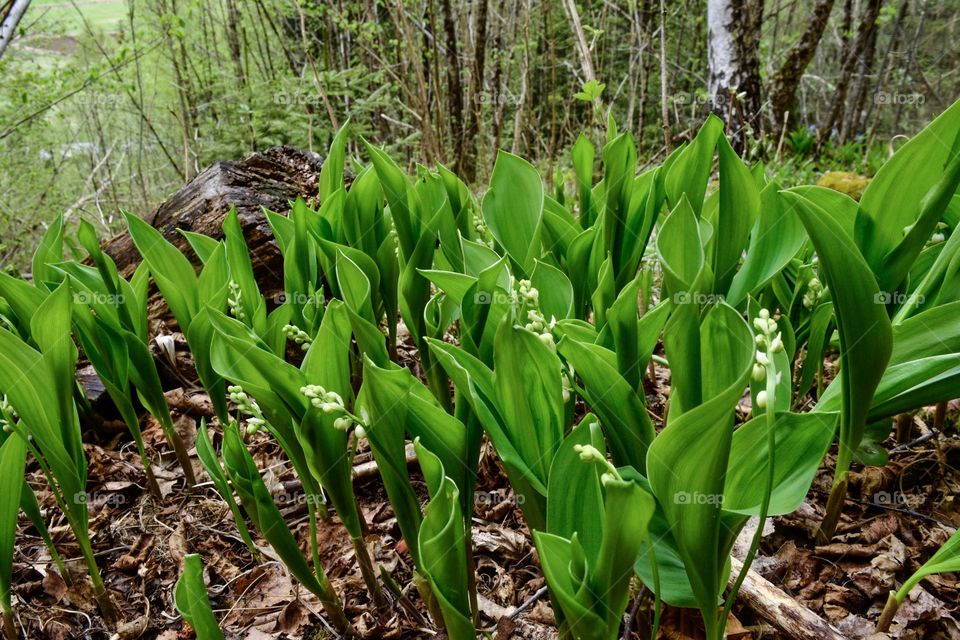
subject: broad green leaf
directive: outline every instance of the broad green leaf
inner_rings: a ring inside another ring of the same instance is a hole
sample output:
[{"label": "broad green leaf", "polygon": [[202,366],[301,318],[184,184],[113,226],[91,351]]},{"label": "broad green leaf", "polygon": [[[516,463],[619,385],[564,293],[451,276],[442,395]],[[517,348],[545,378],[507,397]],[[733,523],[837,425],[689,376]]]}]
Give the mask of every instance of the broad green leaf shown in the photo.
[{"label": "broad green leaf", "polygon": [[494,352],[494,382],[500,411],[504,421],[515,435],[512,440],[523,458],[545,485],[548,477],[550,463],[564,436],[565,412],[562,396],[561,363],[558,357],[533,333],[504,320],[497,331]]},{"label": "broad green leaf", "polygon": [[720,294],[726,294],[735,275],[751,230],[754,226],[761,205],[760,194],[750,172],[725,137],[721,136],[718,140],[719,172],[718,209],[712,248],[712,270],[715,278],[714,291]]},{"label": "broad green leaf", "polygon": [[593,183],[593,176],[595,149],[587,136],[581,133],[574,145],[571,152],[571,158],[575,173],[579,195],[579,211],[580,223],[583,228],[591,226],[596,218],[591,200],[591,194]]},{"label": "broad green leaf", "polygon": [[[563,441],[552,461],[548,486],[547,531],[570,540],[576,533],[588,557],[595,561],[601,549],[604,531],[602,518],[598,517],[603,511],[603,495],[599,479],[602,469],[599,465],[583,461],[574,447],[590,445],[602,452],[605,448],[602,434],[595,419],[588,415]],[[571,491],[570,487],[577,487],[577,491]]]},{"label": "broad green leaf", "polygon": [[349,118],[336,133],[323,163],[318,181],[318,195],[321,202],[325,202],[329,195],[344,186],[345,147],[350,125]]},{"label": "broad green leaf", "polygon": [[[722,498],[732,439],[733,410],[749,380],[754,358],[754,347],[752,333],[740,315],[727,305],[719,304],[707,313],[700,331],[700,345],[696,357],[703,366],[701,385],[702,402],[682,413],[674,412],[672,398],[667,426],[654,441],[647,454],[647,471],[651,486],[673,532],[679,554],[686,568],[696,600],[705,620],[709,638],[716,623],[716,599],[724,585],[722,578],[731,539],[720,534],[724,525],[721,515]],[[676,360],[669,349],[666,354],[672,363]],[[688,349],[693,345],[680,345]]]},{"label": "broad green leaf", "polygon": [[213,613],[204,583],[202,562],[200,556],[196,554],[188,554],[184,556],[182,573],[175,586],[174,602],[177,609],[194,630],[198,640],[222,640],[224,636]]},{"label": "broad green leaf", "polygon": [[0,493],[4,498],[0,503],[0,605],[5,616],[9,616],[11,612],[11,587],[13,555],[21,500],[21,492],[24,488],[23,475],[27,449],[25,440],[19,435],[10,435],[0,446]]},{"label": "broad green leaf", "polygon": [[584,400],[597,413],[609,441],[615,463],[621,466],[631,465],[642,472],[646,469],[647,451],[655,436],[653,425],[647,413],[644,400],[618,370],[615,354],[599,345],[583,343],[570,338],[563,338],[558,345],[558,350],[572,365],[583,381]]},{"label": "broad green leaf", "polygon": [[445,474],[445,469],[440,459],[423,446],[418,437],[413,442],[429,489],[430,499],[424,509],[423,519],[419,532],[419,547],[421,551],[424,572],[439,603],[447,636],[452,640],[474,640],[476,636],[470,609],[470,598],[467,573],[466,550],[463,515],[460,506],[460,496],[455,482]]},{"label": "broad green leaf", "polygon": [[206,263],[215,249],[219,246],[220,242],[207,235],[184,230],[177,230],[188,242],[201,263]]},{"label": "broad green leaf", "polygon": [[252,457],[243,442],[236,424],[232,423],[224,428],[223,459],[226,472],[244,508],[256,527],[273,548],[291,574],[305,587],[326,603],[330,600],[331,593],[322,585],[318,577],[324,571],[318,566],[312,570],[263,481]]},{"label": "broad green leaf", "polygon": [[568,277],[560,269],[536,259],[534,268],[530,278],[532,286],[540,292],[539,301],[540,309],[548,321],[552,318],[559,320],[572,317],[573,313],[574,294],[572,285]]},{"label": "broad green leaf", "polygon": [[759,215],[750,234],[750,240],[745,261],[734,277],[726,295],[728,303],[736,307],[748,294],[761,286],[782,270],[801,248],[806,240],[806,235],[801,223],[791,212],[785,210],[779,191],[779,184],[771,183],[760,194]]},{"label": "broad green leaf", "polygon": [[197,277],[191,264],[181,252],[164,238],[161,233],[137,216],[124,212],[131,238],[146,262],[163,297],[184,332],[188,330],[193,315],[198,311],[199,303],[196,294]]},{"label": "broad green leaf", "polygon": [[699,217],[713,163],[714,152],[718,139],[722,134],[724,122],[711,113],[692,142],[674,152],[675,156],[665,178],[666,195],[671,208],[677,207],[682,196],[686,196],[695,215]]},{"label": "broad green leaf", "polygon": [[509,255],[521,274],[530,274],[534,266],[534,259],[540,255],[540,227],[543,214],[544,198],[543,186],[539,174],[529,162],[504,151],[499,151],[491,177],[489,188],[481,201],[484,219],[497,242]]},{"label": "broad green leaf", "polygon": [[[837,419],[836,414],[777,412],[775,426],[775,448],[773,457],[774,483],[767,514],[771,516],[789,513],[798,508],[807,494],[816,472],[833,440]],[[725,478],[723,510],[749,515],[758,515],[763,498],[770,456],[767,438],[767,418],[759,415],[738,428],[733,435],[728,467]]]},{"label": "broad green leaf", "polygon": [[[897,288],[915,256],[929,237],[950,201],[960,180],[960,161],[957,133],[960,129],[960,101],[957,101],[899,150],[879,170],[862,195],[856,225],[857,240],[867,262],[877,274],[882,287],[889,290]],[[904,236],[904,229],[909,227],[911,232]]]},{"label": "broad green leaf", "polygon": [[838,478],[845,477],[852,455],[861,440],[872,398],[891,354],[893,341],[891,325],[876,281],[869,267],[850,237],[846,235],[835,220],[817,205],[802,196],[786,191],[783,198],[797,213],[811,238],[820,260],[821,269],[832,296],[840,339],[842,402],[840,429],[840,449],[837,465]]}]

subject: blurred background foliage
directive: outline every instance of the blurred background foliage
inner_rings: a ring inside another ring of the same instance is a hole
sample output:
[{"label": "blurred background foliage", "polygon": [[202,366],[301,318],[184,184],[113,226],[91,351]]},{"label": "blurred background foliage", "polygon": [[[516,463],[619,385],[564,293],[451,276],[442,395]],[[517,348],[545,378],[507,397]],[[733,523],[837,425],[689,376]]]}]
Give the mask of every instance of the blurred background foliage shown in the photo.
[{"label": "blurred background foliage", "polygon": [[[17,27],[12,42],[0,58],[0,266],[19,270],[48,221],[63,211],[68,221],[91,220],[105,236],[117,229],[120,208],[144,215],[206,166],[280,144],[322,151],[348,116],[355,131],[407,164],[441,162],[478,184],[490,173],[496,149],[504,148],[532,159],[547,176],[569,173],[569,147],[583,129],[599,141],[609,112],[620,128],[634,132],[642,160],[660,160],[668,148],[694,132],[708,110],[723,110],[710,95],[708,3],[746,14],[755,42],[746,64],[756,66],[760,82],[730,99],[753,108],[748,117],[728,117],[729,127],[740,133],[740,150],[749,161],[761,161],[785,185],[818,181],[825,171],[840,170],[868,176],[895,147],[957,98],[960,0],[580,0],[128,0],[32,0]],[[783,72],[812,39],[812,55],[797,74],[790,74],[784,111]],[[0,18],[18,3],[0,0]]]}]

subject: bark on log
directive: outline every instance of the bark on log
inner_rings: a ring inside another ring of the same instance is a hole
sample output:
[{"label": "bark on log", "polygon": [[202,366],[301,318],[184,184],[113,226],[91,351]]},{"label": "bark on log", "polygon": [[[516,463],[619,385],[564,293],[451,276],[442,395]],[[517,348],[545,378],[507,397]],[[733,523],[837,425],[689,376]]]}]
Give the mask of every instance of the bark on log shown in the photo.
[{"label": "bark on log", "polygon": [[[232,206],[236,206],[239,220],[244,232],[261,289],[265,294],[282,286],[282,260],[262,208],[283,212],[289,209],[289,202],[300,196],[311,198],[317,195],[321,160],[320,155],[286,146],[282,146],[251,154],[240,161],[220,161],[207,168],[144,218],[195,262],[196,258],[178,229],[200,233],[216,238],[222,237],[221,223]],[[128,278],[142,258],[128,234],[124,233],[110,240],[104,249],[115,261],[120,272]]]},{"label": "bark on log", "polygon": [[[846,640],[845,636],[813,612],[754,571],[750,570],[739,591],[738,599],[764,622],[779,630],[785,637],[794,640]],[[743,564],[741,560],[731,557],[731,585],[742,568]]]}]

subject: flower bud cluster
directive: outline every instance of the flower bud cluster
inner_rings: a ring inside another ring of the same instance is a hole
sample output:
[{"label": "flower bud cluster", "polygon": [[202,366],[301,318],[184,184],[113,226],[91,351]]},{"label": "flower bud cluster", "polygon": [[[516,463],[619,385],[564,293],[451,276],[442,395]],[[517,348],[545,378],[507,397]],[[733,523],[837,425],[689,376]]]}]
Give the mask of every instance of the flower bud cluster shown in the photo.
[{"label": "flower bud cluster", "polygon": [[307,351],[310,347],[312,341],[311,337],[307,333],[296,326],[291,324],[286,324],[282,330],[287,339],[293,341],[300,346],[303,351]]},{"label": "flower bud cluster", "polygon": [[339,430],[346,431],[351,427],[354,421],[347,410],[343,398],[336,392],[328,391],[323,387],[319,385],[307,385],[300,388],[300,392],[309,399],[312,405],[328,415],[335,414],[341,414],[334,421],[334,427]]},{"label": "flower bud cluster", "polygon": [[824,295],[824,288],[821,282],[818,278],[814,277],[807,282],[807,290],[804,294],[802,302],[805,308],[809,309],[814,307]]},{"label": "flower bud cluster", "polygon": [[232,385],[227,388],[230,400],[236,405],[238,414],[248,416],[245,421],[247,434],[252,435],[258,431],[266,422],[261,410],[255,399],[249,397],[240,385]]},{"label": "flower bud cluster", "polygon": [[14,417],[14,411],[11,405],[10,406],[6,393],[0,399],[0,429],[8,433],[12,432]]},{"label": "flower bud cluster", "polygon": [[[782,335],[778,330],[777,322],[770,315],[769,309],[761,309],[758,316],[753,322],[754,329],[758,332],[755,339],[757,347],[752,373],[753,381],[760,382],[766,380],[768,367],[773,366],[772,359],[773,355],[783,351]],[[755,401],[758,408],[762,409],[766,408],[768,399],[766,389],[762,389],[756,395]]]},{"label": "flower bud cluster", "polygon": [[527,321],[524,325],[525,329],[536,334],[543,343],[555,352],[556,347],[552,331],[556,323],[555,317],[547,321],[539,307],[539,292],[527,279],[517,281],[517,289],[514,293],[514,299],[521,309],[526,308],[527,312],[525,317]]},{"label": "flower bud cluster", "polygon": [[579,454],[580,459],[585,462],[599,464],[606,468],[601,477],[601,483],[605,485],[613,481],[622,480],[616,468],[607,459],[603,452],[591,445],[574,445],[574,451]]},{"label": "flower bud cluster", "polygon": [[242,307],[242,291],[238,283],[233,280],[230,280],[228,285],[229,289],[228,299],[227,300],[230,314],[242,322],[246,320],[246,315]]}]

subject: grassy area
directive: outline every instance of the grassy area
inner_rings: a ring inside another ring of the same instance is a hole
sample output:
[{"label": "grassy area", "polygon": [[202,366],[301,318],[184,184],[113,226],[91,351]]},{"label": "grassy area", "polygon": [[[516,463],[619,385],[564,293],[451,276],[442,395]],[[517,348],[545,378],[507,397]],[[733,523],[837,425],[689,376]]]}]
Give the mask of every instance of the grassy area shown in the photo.
[{"label": "grassy area", "polygon": [[54,33],[58,35],[77,35],[84,32],[84,19],[94,30],[110,31],[114,30],[127,19],[128,5],[127,0],[77,0],[73,3],[60,0],[33,0],[24,20],[25,25],[34,25],[29,29],[33,33]]}]

